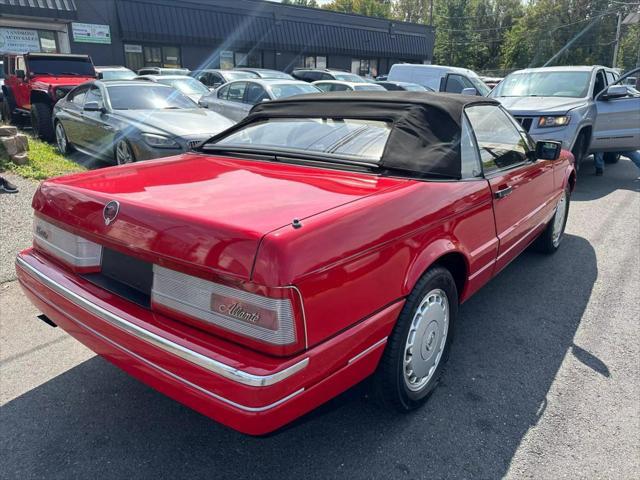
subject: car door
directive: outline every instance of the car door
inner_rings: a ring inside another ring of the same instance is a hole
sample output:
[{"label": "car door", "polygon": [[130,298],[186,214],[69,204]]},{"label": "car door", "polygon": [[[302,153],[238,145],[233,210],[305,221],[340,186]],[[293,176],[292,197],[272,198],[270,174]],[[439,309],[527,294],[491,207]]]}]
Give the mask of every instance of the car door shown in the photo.
[{"label": "car door", "polygon": [[548,219],[554,207],[552,199],[554,188],[553,161],[535,160],[528,138],[509,114],[497,105],[476,105],[467,108],[465,111],[475,135],[480,155],[484,175],[492,190],[495,225],[499,243],[498,255],[494,271],[497,273],[519,254],[532,241]]},{"label": "car door", "polygon": [[245,97],[244,104],[246,108],[245,117],[250,111],[253,106],[264,101],[270,100],[270,97],[262,85],[256,83],[250,82],[247,86],[245,93]]},{"label": "car door", "polygon": [[[115,139],[113,127],[108,122],[108,113],[101,111],[88,111],[83,109],[81,117],[82,119],[82,128],[79,134],[83,145],[86,149],[100,156],[111,158]],[[87,92],[84,103],[84,107],[90,102],[95,102],[104,107],[106,103],[103,97],[103,94],[99,87],[94,85]]]},{"label": "car door", "polygon": [[[640,150],[640,94],[635,93],[634,89],[627,88],[627,95],[623,97],[608,97],[605,91],[600,92],[595,99],[596,117],[590,149],[594,151],[608,151],[617,152],[635,150]],[[623,85],[624,77],[616,82],[612,85]]]},{"label": "car door", "polygon": [[223,115],[237,122],[245,117],[250,107],[244,102],[245,98],[245,92],[248,82],[244,81],[238,81],[228,83],[228,90],[226,98],[220,101],[223,103]]},{"label": "car door", "polygon": [[[30,90],[29,75],[26,69],[25,61],[23,56],[17,56],[15,62],[15,67],[16,75],[13,90],[14,99],[18,108],[30,108]],[[21,70],[25,74],[24,78],[17,78],[17,72]]]},{"label": "car door", "polygon": [[85,85],[76,88],[69,93],[66,98],[60,106],[60,112],[55,117],[62,122],[68,141],[73,144],[82,148],[84,146],[82,138],[83,125],[83,121],[82,117],[84,100],[90,87]]}]

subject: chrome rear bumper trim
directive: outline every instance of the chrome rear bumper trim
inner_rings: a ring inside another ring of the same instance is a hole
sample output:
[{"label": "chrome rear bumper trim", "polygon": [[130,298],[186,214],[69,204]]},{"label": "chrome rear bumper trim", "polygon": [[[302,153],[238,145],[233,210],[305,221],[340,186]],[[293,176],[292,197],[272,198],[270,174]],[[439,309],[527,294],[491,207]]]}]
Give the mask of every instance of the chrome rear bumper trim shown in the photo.
[{"label": "chrome rear bumper trim", "polygon": [[309,362],[309,358],[305,358],[294,364],[278,372],[268,375],[257,375],[249,373],[208,357],[185,347],[141,327],[91,302],[48,277],[18,256],[16,263],[19,267],[51,289],[79,307],[96,316],[108,323],[142,340],[211,372],[238,383],[251,386],[262,387],[273,385],[293,375],[306,367]]}]

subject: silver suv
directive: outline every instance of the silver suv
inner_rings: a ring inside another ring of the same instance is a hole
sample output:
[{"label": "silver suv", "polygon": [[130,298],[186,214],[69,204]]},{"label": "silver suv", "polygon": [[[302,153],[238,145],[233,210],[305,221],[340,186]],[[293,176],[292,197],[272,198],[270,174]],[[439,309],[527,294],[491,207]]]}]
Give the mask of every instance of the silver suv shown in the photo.
[{"label": "silver suv", "polygon": [[560,66],[520,70],[510,74],[488,95],[500,101],[521,124],[536,141],[543,139],[561,141],[564,149],[571,150],[575,158],[577,170],[589,152],[605,152],[605,161],[614,162],[618,159],[616,152],[640,149],[640,93],[634,88],[625,84],[624,79],[638,70],[631,71],[621,79],[615,70],[601,66]]}]

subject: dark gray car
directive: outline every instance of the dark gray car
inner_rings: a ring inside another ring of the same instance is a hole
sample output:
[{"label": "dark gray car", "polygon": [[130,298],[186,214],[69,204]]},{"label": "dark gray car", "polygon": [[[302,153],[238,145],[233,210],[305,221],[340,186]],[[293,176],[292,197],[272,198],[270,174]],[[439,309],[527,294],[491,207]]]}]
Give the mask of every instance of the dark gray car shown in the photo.
[{"label": "dark gray car", "polygon": [[200,108],[190,99],[172,87],[156,83],[136,81],[92,81],[77,87],[55,105],[53,118],[58,148],[64,154],[74,148],[85,153],[122,164],[134,161],[174,155],[193,149],[212,136],[231,126],[234,122],[214,112]]}]

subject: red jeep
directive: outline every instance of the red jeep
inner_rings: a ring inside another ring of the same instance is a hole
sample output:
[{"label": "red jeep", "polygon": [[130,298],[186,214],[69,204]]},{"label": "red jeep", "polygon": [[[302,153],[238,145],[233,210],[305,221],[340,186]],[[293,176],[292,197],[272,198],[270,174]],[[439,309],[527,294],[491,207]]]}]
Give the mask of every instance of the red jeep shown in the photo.
[{"label": "red jeep", "polygon": [[43,139],[50,141],[54,139],[54,133],[52,121],[52,111],[53,105],[77,85],[96,78],[96,73],[91,58],[86,55],[28,53],[23,55],[7,54],[3,56],[5,75],[5,80],[2,89],[4,100],[2,104],[2,117],[5,122],[19,123],[23,116],[29,115],[35,135]]}]

